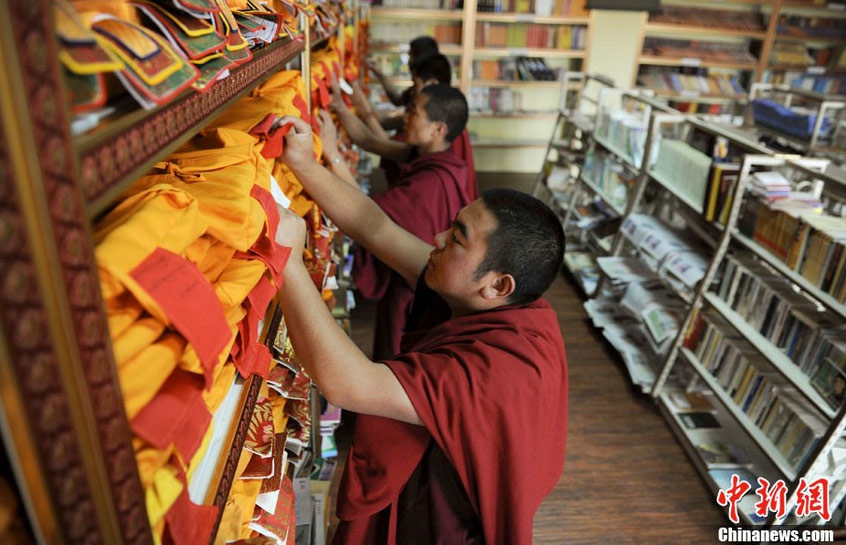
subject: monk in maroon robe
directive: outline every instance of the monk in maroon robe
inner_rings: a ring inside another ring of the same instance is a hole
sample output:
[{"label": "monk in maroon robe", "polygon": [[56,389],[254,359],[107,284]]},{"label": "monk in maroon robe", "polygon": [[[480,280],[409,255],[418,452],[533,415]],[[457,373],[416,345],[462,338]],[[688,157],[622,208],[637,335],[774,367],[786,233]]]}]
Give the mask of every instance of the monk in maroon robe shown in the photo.
[{"label": "monk in maroon robe", "polygon": [[559,272],[564,248],[563,230],[555,214],[539,200],[511,190],[491,190],[459,212],[448,229],[436,236],[433,247],[397,225],[373,201],[329,173],[312,159],[310,126],[298,119],[284,118],[295,125],[286,137],[285,159],[309,193],[340,228],[407,281],[418,285],[401,353],[386,362],[372,362],[347,337],[329,314],[299,258],[305,228],[300,218],[283,210],[277,240],[294,248],[285,270],[280,300],[295,352],[329,402],[359,414],[337,504],[340,524],[333,541],[335,545],[497,544],[530,545],[533,517],[544,496],[554,487],[563,469],[567,419],[567,378],[565,353],[556,315],[541,295]]},{"label": "monk in maroon robe", "polygon": [[[406,138],[402,148],[388,147],[395,157],[401,155],[410,160],[401,167],[401,179],[387,190],[373,197],[390,218],[402,227],[431,245],[435,235],[448,227],[458,212],[475,198],[475,192],[468,188],[466,163],[450,152],[450,146],[464,130],[467,118],[466,101],[460,91],[443,84],[433,84],[424,88],[417,95],[406,116],[405,132]],[[398,353],[404,325],[413,295],[413,287],[374,257],[366,249],[358,248],[353,263],[353,280],[364,297],[378,301],[373,352],[374,359],[389,359]],[[353,116],[352,128],[360,121],[341,105],[336,108],[345,126],[352,122],[344,117]]]}]

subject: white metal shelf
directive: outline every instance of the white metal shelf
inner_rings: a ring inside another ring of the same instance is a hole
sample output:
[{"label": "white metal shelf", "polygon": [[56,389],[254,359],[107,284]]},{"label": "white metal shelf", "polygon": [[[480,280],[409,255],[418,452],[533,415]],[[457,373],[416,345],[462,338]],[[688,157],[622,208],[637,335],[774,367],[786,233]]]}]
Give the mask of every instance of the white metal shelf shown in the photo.
[{"label": "white metal shelf", "polygon": [[637,172],[639,168],[634,161],[628,154],[612,143],[601,136],[594,132],[592,136],[595,142],[596,142],[616,156],[627,166]]},{"label": "white metal shelf", "polygon": [[622,217],[625,213],[625,208],[619,206],[612,202],[608,196],[592,181],[582,174],[580,174],[579,179],[585,185],[606,204],[612,208],[617,215]]},{"label": "white metal shelf", "polygon": [[727,320],[732,326],[737,331],[751,344],[822,413],[829,419],[834,418],[836,413],[813,387],[810,382],[810,377],[805,373],[768,339],[752,327],[724,301],[711,292],[706,291],[704,295],[705,300]]},{"label": "white metal shelf", "polygon": [[678,190],[663,174],[656,171],[651,167],[647,172],[650,178],[659,184],[679,200],[696,212],[701,215],[703,212],[701,203],[695,203],[689,196],[685,195]]}]

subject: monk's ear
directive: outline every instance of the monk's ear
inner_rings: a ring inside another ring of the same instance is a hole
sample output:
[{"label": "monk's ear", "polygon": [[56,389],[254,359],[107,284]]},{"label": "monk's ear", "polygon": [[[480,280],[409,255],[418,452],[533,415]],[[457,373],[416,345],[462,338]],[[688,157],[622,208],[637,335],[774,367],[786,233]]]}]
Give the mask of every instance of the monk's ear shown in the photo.
[{"label": "monk's ear", "polygon": [[436,123],[436,127],[435,129],[438,135],[445,141],[447,136],[448,128],[447,124],[440,121]]},{"label": "monk's ear", "polygon": [[484,285],[481,291],[482,297],[487,300],[506,299],[516,290],[516,282],[513,276],[509,274],[501,274],[497,273]]}]

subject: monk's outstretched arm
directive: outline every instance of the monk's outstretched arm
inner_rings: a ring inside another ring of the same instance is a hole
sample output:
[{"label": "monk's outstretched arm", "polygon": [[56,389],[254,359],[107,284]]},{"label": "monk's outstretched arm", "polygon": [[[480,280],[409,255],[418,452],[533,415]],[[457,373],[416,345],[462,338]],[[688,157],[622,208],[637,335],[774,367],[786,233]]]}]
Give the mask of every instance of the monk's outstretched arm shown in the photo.
[{"label": "monk's outstretched arm", "polygon": [[276,236],[277,242],[293,249],[284,272],[284,281],[279,298],[291,341],[298,359],[330,403],[351,411],[390,418],[418,425],[422,423],[403,387],[387,365],[370,361],[338,326],[315,287],[302,260],[303,243],[305,236],[305,225],[302,219],[285,209],[280,209],[280,221]]},{"label": "monk's outstretched arm", "polygon": [[368,59],[367,66],[376,77],[384,89],[389,100],[396,106],[402,105],[402,93],[397,90],[389,81],[383,73],[376,62]]},{"label": "monk's outstretched arm", "polygon": [[386,137],[377,135],[371,128],[348,108],[341,97],[337,84],[333,79],[332,88],[332,100],[331,105],[352,141],[366,151],[400,162],[405,162],[409,160],[412,154],[412,146],[404,142],[399,142]]},{"label": "monk's outstretched arm", "polygon": [[313,159],[311,126],[297,117],[284,117],[281,122],[294,125],[285,138],[284,157],[285,161],[311,196],[341,230],[400,275],[411,285],[415,285],[427,262],[433,247],[397,225],[381,210],[377,204],[358,189],[349,185],[320,165]]}]

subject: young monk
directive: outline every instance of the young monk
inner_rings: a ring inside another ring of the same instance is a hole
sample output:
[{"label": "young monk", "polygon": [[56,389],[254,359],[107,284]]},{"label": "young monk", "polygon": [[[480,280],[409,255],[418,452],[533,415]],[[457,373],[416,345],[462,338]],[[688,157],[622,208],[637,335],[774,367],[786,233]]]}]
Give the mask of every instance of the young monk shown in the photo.
[{"label": "young monk", "polygon": [[[332,106],[353,142],[365,150],[378,155],[382,158],[380,166],[384,169],[388,185],[393,187],[402,177],[403,165],[417,156],[415,146],[407,140],[405,133],[401,132],[392,138],[380,129],[378,118],[367,99],[356,85],[352,99],[356,114],[347,108],[337,87],[333,85]],[[452,69],[447,57],[439,54],[435,54],[416,59],[414,65],[414,73],[410,107],[414,98],[425,86],[440,84],[450,85]],[[452,153],[467,163],[467,186],[470,198],[475,199],[478,195],[472,149],[466,128],[449,144]]]},{"label": "young monk", "polygon": [[[426,36],[419,36],[409,42],[408,61],[409,68],[411,68],[415,60],[425,55],[438,54],[439,50],[437,42],[432,37]],[[368,61],[367,66],[376,77],[384,89],[389,100],[396,106],[405,106],[407,101],[405,94],[408,90],[401,92],[395,89],[388,79],[381,71],[378,65],[374,62]]]},{"label": "young monk", "polygon": [[283,210],[277,241],[294,248],[286,268],[280,300],[294,347],[302,363],[331,403],[359,414],[336,510],[341,521],[333,542],[337,545],[497,544],[530,545],[534,513],[544,497],[556,483],[563,468],[567,418],[567,379],[565,351],[555,312],[541,296],[558,272],[564,252],[564,235],[555,213],[532,197],[510,190],[492,190],[458,212],[450,227],[436,237],[434,247],[400,227],[369,198],[329,173],[312,159],[310,126],[296,118],[283,118],[294,125],[286,137],[284,159],[325,212],[344,231],[417,288],[414,307],[401,354],[383,362],[371,362],[335,324],[299,259],[305,231],[301,219]]},{"label": "young monk", "polygon": [[[403,167],[401,179],[389,189],[374,196],[374,200],[385,213],[402,227],[428,243],[433,243],[436,234],[447,228],[459,210],[473,200],[473,193],[468,190],[466,163],[449,151],[451,143],[464,128],[468,117],[467,103],[461,92],[445,84],[426,86],[415,99],[406,117],[406,142],[387,141],[387,146],[397,146],[415,151],[415,156]],[[378,301],[375,330],[373,356],[377,359],[389,358],[398,353],[402,332],[413,295],[414,284],[408,284],[401,276],[394,273],[364,248],[359,248],[354,257],[353,280],[364,297]]]}]

